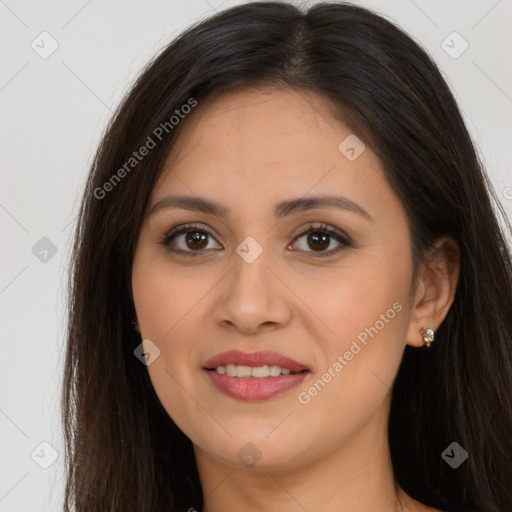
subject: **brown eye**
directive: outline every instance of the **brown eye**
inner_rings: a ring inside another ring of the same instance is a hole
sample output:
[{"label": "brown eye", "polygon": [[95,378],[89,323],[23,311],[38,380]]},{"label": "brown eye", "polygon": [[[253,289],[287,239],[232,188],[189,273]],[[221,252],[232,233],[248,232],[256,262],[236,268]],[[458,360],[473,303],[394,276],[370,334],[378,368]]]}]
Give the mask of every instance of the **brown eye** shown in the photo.
[{"label": "brown eye", "polygon": [[165,246],[169,246],[172,251],[179,252],[198,253],[208,249],[219,249],[221,247],[207,230],[193,226],[183,226],[172,231],[165,236],[161,242]]},{"label": "brown eye", "polygon": [[195,250],[199,250],[205,248],[208,244],[208,235],[202,232],[190,231],[186,233],[186,243],[189,248]]},{"label": "brown eye", "polygon": [[310,248],[316,251],[322,251],[328,248],[330,243],[330,236],[325,234],[317,233],[310,233],[307,237],[307,242]]},{"label": "brown eye", "polygon": [[332,229],[324,225],[318,227],[310,226],[297,236],[291,246],[292,248],[305,252],[314,257],[316,256],[320,257],[333,255],[344,249],[352,245],[348,237],[341,232]]}]

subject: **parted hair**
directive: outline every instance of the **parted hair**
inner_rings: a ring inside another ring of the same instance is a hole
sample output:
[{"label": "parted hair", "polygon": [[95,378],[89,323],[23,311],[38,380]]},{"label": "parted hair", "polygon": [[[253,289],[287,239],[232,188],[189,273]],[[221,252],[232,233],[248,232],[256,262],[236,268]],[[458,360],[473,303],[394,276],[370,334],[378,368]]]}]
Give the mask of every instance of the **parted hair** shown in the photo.
[{"label": "parted hair", "polygon": [[[454,301],[430,349],[417,349],[407,346],[394,384],[389,425],[389,442],[396,481],[412,498],[445,511],[512,512],[512,280],[510,244],[511,227],[483,168],[450,88],[428,53],[395,24],[367,9],[346,3],[319,3],[306,10],[281,2],[253,2],[221,11],[184,31],[149,63],[121,102],[103,136],[91,167],[81,204],[71,255],[67,341],[62,398],[62,411],[66,448],[65,512],[138,512],[202,510],[203,497],[191,442],[174,423],[157,398],[145,367],[133,354],[141,339],[131,324],[135,314],[131,284],[131,271],[136,243],[151,193],[186,116],[106,194],[97,194],[111,178],[170,116],[193,98],[200,105],[205,98],[237,88],[264,85],[314,92],[331,101],[333,115],[345,123],[380,159],[386,178],[404,205],[410,228],[414,270],[430,246],[441,234],[453,237],[460,247],[460,275]],[[455,470],[440,455],[454,440],[468,452],[468,459]]]}]

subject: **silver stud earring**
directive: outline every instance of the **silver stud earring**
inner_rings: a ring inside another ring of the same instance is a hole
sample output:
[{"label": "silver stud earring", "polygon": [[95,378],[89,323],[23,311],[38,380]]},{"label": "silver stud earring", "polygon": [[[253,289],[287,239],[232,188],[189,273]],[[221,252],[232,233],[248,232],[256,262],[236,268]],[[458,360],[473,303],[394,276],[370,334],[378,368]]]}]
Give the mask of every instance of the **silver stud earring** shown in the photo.
[{"label": "silver stud earring", "polygon": [[423,337],[423,339],[427,347],[430,347],[432,342],[434,341],[434,337],[435,335],[434,331],[430,328],[421,328],[420,331]]}]

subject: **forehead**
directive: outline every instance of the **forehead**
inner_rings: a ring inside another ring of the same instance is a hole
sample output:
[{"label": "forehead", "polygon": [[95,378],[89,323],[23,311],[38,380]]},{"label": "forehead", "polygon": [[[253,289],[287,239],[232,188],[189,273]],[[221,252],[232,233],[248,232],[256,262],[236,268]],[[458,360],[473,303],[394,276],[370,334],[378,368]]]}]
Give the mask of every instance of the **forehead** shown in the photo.
[{"label": "forehead", "polygon": [[202,101],[184,121],[176,141],[167,158],[160,177],[153,192],[154,200],[172,191],[237,201],[243,206],[247,200],[252,204],[304,196],[310,191],[321,194],[331,193],[334,189],[357,197],[367,203],[382,197],[382,193],[392,193],[387,184],[378,159],[368,147],[357,158],[351,161],[340,149],[340,144],[354,135],[347,126],[334,117],[332,107],[328,100],[312,92],[289,89],[254,88],[232,91]]},{"label": "forehead", "polygon": [[[312,146],[323,146],[324,150],[329,148],[329,154],[335,159],[338,155],[337,144],[332,147],[333,139],[337,140],[344,132],[351,133],[348,129],[338,121],[334,120],[331,107],[326,99],[307,91],[298,91],[288,88],[251,88],[231,91],[202,101],[186,120],[181,132],[168,158],[168,164],[177,164],[195,147],[199,146],[212,156],[221,157],[228,154],[232,158],[237,155],[244,160],[270,161],[275,160],[282,162],[286,160],[293,161],[297,149],[296,144],[307,144],[301,156],[306,157]],[[331,137],[325,138],[329,131]]]}]

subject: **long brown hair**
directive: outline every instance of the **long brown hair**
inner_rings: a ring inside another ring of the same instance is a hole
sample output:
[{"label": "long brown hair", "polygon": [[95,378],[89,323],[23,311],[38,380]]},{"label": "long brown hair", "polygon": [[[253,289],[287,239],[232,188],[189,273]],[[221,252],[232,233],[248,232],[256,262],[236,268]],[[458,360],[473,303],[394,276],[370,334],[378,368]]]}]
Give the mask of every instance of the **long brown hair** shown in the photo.
[{"label": "long brown hair", "polygon": [[[440,234],[452,235],[461,248],[460,275],[455,300],[429,351],[407,347],[394,386],[389,428],[389,440],[395,476],[401,487],[415,499],[444,510],[502,512],[512,510],[512,262],[506,238],[512,231],[480,162],[453,96],[431,58],[403,30],[368,10],[348,4],[317,4],[304,13],[292,5],[278,2],[256,2],[225,10],[187,29],[147,66],[116,112],[100,144],[87,181],[74,241],[69,287],[69,316],[62,407],[67,459],[66,511],[185,511],[202,508],[203,497],[190,440],[177,427],[158,401],[145,367],[133,354],[141,339],[130,323],[135,316],[130,278],[135,247],[150,194],[186,116],[173,124],[169,118],[184,105],[239,87],[268,84],[317,92],[332,101],[333,112],[379,156],[388,180],[401,199],[410,223],[415,269],[428,245]],[[466,462],[453,470],[440,455],[455,440],[470,454]],[[156,143],[143,158],[132,160],[134,151],[149,143],[148,136]]]}]

